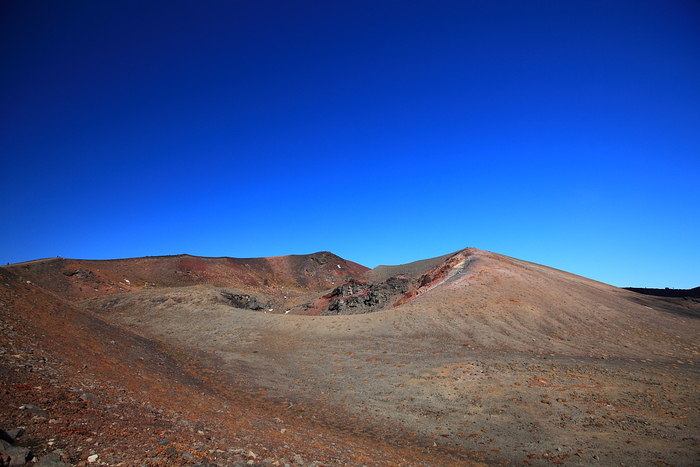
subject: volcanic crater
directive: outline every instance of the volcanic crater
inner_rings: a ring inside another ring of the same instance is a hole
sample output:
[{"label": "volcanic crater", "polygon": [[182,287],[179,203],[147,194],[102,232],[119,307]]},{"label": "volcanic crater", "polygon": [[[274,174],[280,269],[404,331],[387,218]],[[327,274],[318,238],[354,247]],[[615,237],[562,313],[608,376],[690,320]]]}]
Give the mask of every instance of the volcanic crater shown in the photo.
[{"label": "volcanic crater", "polygon": [[20,426],[26,435],[11,438],[6,449],[24,447],[40,460],[54,456],[66,465],[392,465],[421,466],[514,465],[700,465],[700,298],[684,294],[650,295],[615,287],[552,268],[472,248],[445,255],[404,265],[367,268],[327,252],[267,258],[205,258],[187,255],[107,260],[44,259],[0,267],[0,380],[3,388],[0,424],[6,436]]}]

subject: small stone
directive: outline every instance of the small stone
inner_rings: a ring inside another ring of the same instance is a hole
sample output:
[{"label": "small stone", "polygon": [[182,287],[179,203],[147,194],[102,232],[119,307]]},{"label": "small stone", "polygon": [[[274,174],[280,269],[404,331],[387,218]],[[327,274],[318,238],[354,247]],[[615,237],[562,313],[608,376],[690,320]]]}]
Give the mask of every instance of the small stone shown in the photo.
[{"label": "small stone", "polygon": [[15,446],[11,446],[3,451],[10,458],[9,467],[19,467],[24,465],[32,456],[30,452],[29,448],[25,447]]},{"label": "small stone", "polygon": [[96,405],[99,404],[99,399],[93,394],[87,392],[83,392],[80,396],[81,400],[85,401],[86,402],[90,402]]},{"label": "small stone", "polygon": [[56,452],[43,456],[33,467],[69,467],[69,464],[65,463],[62,458],[60,454]]},{"label": "small stone", "polygon": [[97,454],[93,454],[93,455],[88,456],[87,460],[89,464],[90,463],[94,463],[97,462],[99,456]]},{"label": "small stone", "polygon": [[195,459],[194,455],[187,451],[185,451],[182,455],[183,458],[194,463]]},{"label": "small stone", "polygon": [[39,408],[30,404],[26,404],[22,406],[21,405],[20,409],[24,409],[33,414],[39,418],[48,418],[48,413],[42,409]]},{"label": "small stone", "polygon": [[11,439],[7,440],[12,443],[13,443],[20,437],[24,434],[24,429],[20,428],[16,428],[5,432],[6,435]]}]

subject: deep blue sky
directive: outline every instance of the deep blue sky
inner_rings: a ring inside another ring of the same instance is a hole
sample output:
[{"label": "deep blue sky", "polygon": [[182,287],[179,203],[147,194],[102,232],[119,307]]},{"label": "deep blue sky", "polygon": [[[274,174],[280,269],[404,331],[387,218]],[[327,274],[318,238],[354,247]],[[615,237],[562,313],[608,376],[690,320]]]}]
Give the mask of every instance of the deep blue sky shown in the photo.
[{"label": "deep blue sky", "polygon": [[0,263],[56,256],[97,259],[185,253],[206,256],[254,257],[329,251],[368,266],[398,264],[436,256],[471,246],[555,267],[619,286],[691,288],[700,285],[700,4],[694,1],[286,1],[168,1],[68,2],[15,0],[0,4]]}]

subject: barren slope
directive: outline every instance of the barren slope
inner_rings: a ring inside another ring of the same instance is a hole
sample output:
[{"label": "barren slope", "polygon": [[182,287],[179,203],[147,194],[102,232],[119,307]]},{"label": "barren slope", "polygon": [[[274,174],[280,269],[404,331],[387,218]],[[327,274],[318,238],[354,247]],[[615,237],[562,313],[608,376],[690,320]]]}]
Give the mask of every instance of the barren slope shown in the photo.
[{"label": "barren slope", "polygon": [[[170,345],[202,351],[221,360],[224,378],[247,387],[264,388],[267,400],[284,402],[328,429],[367,433],[401,446],[433,444],[432,451],[460,459],[519,464],[614,465],[695,465],[699,460],[700,427],[698,366],[700,325],[697,301],[677,302],[637,294],[557,270],[470,248],[441,258],[393,269],[387,267],[364,276],[369,286],[402,275],[409,282],[406,289],[382,304],[383,311],[356,315],[319,316],[281,315],[239,309],[219,300],[220,290],[209,287],[146,291],[86,301],[83,305]],[[368,297],[371,288],[345,297]]]},{"label": "barren slope", "polygon": [[72,301],[130,291],[187,286],[201,284],[241,289],[248,292],[279,296],[284,288],[293,295],[313,293],[328,289],[336,283],[365,273],[368,268],[343,259],[329,252],[319,252],[308,255],[296,255],[262,258],[208,258],[186,255],[108,260],[81,260],[61,258],[54,258],[15,264],[3,267],[15,274],[65,298]]},{"label": "barren slope", "polygon": [[238,384],[219,370],[221,362],[210,355],[177,345],[161,344],[76,306],[0,267],[0,430],[24,427],[26,434],[17,441],[17,445],[29,447],[34,455],[41,457],[55,450],[67,462],[84,466],[89,455],[97,455],[97,464],[128,466],[157,465],[248,465],[282,465],[293,462],[315,465],[425,465],[433,459],[443,465],[454,465],[454,459],[429,456],[420,449],[404,450],[378,438],[368,439],[370,432],[347,436],[348,430],[340,432],[328,425],[320,426],[283,404],[266,401],[258,388]]}]

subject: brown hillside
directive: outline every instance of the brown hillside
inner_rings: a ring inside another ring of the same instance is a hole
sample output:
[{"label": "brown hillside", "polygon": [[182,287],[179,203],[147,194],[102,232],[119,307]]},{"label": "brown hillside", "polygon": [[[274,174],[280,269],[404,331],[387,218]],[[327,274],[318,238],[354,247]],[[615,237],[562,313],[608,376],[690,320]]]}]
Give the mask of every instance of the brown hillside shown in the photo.
[{"label": "brown hillside", "polygon": [[[200,465],[284,465],[291,462],[301,465],[426,465],[426,459],[438,459],[442,465],[456,465],[454,459],[438,455],[428,456],[420,449],[399,450],[380,437],[370,438],[371,431],[359,425],[357,431],[346,425],[341,432],[327,424],[320,427],[312,420],[305,419],[287,403],[281,404],[266,400],[262,389],[240,384],[219,373],[220,362],[208,354],[178,346],[168,347],[72,304],[0,267],[0,429],[3,439],[11,428],[23,427],[25,434],[16,441],[16,445],[29,447],[33,456],[41,458],[54,451],[69,465],[85,465],[89,455],[98,455],[97,465],[141,466]],[[12,465],[25,465],[12,457]]]},{"label": "brown hillside", "polygon": [[275,293],[284,287],[295,293],[321,292],[339,282],[366,272],[368,268],[341,258],[329,252],[321,252],[308,255],[297,255],[263,258],[208,258],[186,255],[107,260],[81,260],[58,258],[40,260],[6,266],[5,269],[44,288],[72,301],[131,291],[165,287],[169,288],[205,284],[221,287],[229,287],[264,293]]},{"label": "brown hillside", "polygon": [[[385,266],[347,276],[349,280],[302,287],[299,277],[308,277],[303,268],[317,261],[300,258],[301,270],[289,266],[285,289],[263,285],[243,281],[162,286],[76,301],[82,308],[102,317],[98,322],[139,333],[145,343],[170,355],[196,355],[198,361],[173,359],[173,371],[196,379],[173,383],[170,390],[187,395],[190,381],[208,387],[233,408],[238,400],[256,422],[248,425],[251,434],[284,453],[289,432],[298,432],[312,450],[323,449],[323,465],[341,465],[349,459],[369,465],[468,465],[479,462],[496,465],[697,465],[700,461],[700,343],[700,301],[641,295],[558,270],[475,249],[466,249],[449,255],[400,266]],[[266,429],[270,417],[284,420],[285,436]],[[70,349],[71,340],[54,331],[50,338]],[[219,425],[220,433],[241,433],[241,427]],[[248,262],[254,277],[263,277],[258,263]],[[30,312],[12,303],[17,319]],[[192,410],[208,422],[217,418]],[[23,280],[21,296],[31,287]],[[274,302],[273,311],[260,305]],[[41,320],[40,312],[27,321]],[[109,356],[97,353],[99,361]]]}]

